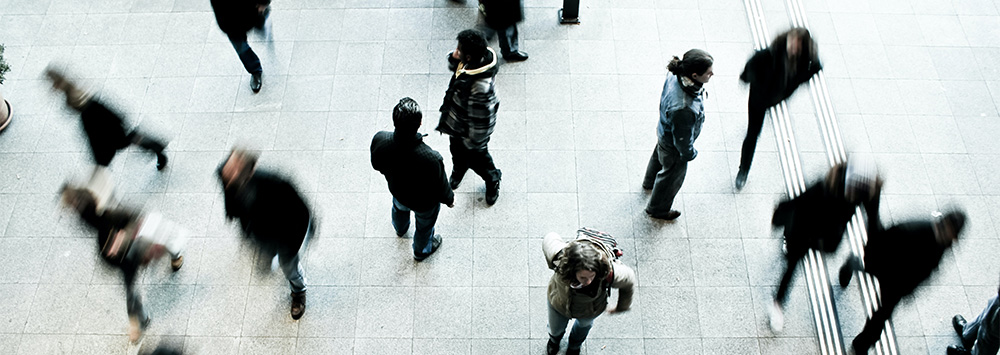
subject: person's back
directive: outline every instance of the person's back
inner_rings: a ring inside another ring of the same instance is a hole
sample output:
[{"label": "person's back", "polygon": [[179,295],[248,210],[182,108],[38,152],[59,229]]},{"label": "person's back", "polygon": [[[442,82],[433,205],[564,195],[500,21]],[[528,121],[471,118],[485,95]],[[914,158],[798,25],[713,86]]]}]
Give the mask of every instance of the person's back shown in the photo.
[{"label": "person's back", "polygon": [[273,247],[297,249],[303,241],[310,218],[309,209],[299,192],[285,178],[273,173],[257,170],[253,175],[248,183],[247,189],[253,189],[246,192],[250,198],[245,215],[240,216],[241,220],[249,221],[246,225],[249,232],[254,238]]},{"label": "person's back", "polygon": [[873,231],[869,230],[867,243],[865,247],[865,271],[877,277],[881,282],[886,283],[890,282],[904,288],[914,288],[929,277],[938,266],[943,254],[951,245],[940,245],[936,240],[933,224],[929,221],[911,221],[895,225],[883,231]]},{"label": "person's back", "polygon": [[418,133],[413,135],[403,134],[397,136],[392,132],[382,131],[377,133],[373,139],[371,149],[372,166],[385,176],[390,191],[395,198],[408,207],[419,210],[425,210],[439,203],[449,203],[453,198],[453,193],[448,184],[442,156],[422,141],[422,136]]}]

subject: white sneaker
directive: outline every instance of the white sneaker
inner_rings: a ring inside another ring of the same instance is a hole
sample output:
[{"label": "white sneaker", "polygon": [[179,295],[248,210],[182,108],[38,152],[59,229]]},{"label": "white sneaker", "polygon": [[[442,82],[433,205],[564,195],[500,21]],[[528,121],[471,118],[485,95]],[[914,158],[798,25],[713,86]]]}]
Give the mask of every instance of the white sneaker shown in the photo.
[{"label": "white sneaker", "polygon": [[769,316],[769,324],[771,329],[773,333],[778,333],[782,331],[783,327],[783,312],[781,306],[777,302],[773,302],[768,308]]}]

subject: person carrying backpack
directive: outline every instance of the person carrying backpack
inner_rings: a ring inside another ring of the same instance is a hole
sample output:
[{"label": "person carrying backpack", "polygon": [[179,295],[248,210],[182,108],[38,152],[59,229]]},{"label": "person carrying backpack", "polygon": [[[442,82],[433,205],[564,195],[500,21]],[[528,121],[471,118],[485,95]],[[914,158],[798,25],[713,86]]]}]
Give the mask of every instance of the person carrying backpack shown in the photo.
[{"label": "person carrying backpack", "polygon": [[[560,348],[560,343],[570,319],[577,319],[570,333],[566,355],[580,354],[582,344],[585,340],[595,319],[604,312],[611,314],[627,311],[630,307],[636,278],[633,270],[618,260],[619,253],[614,248],[614,239],[605,234],[587,229],[580,229],[577,239],[566,243],[557,233],[550,233],[544,238],[542,248],[549,268],[555,271],[548,284],[548,329],[550,338],[547,345],[547,354],[552,355],[557,354]],[[617,305],[608,305],[611,287],[620,290]]]}]

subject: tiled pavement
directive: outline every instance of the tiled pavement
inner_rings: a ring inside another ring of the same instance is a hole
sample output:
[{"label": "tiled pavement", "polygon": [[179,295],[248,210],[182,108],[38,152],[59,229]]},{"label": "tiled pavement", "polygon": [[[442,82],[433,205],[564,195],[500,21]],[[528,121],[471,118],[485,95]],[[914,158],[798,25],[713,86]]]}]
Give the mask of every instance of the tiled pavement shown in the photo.
[{"label": "tiled pavement", "polygon": [[[545,340],[545,285],[549,276],[540,251],[541,236],[552,230],[568,236],[581,224],[612,232],[622,243],[640,281],[632,312],[599,318],[585,349],[590,354],[818,354],[815,332],[801,274],[792,290],[784,333],[771,334],[764,309],[781,272],[780,241],[768,225],[770,210],[784,192],[770,123],[765,128],[756,163],[745,191],[735,193],[732,186],[745,127],[745,89],[736,78],[752,47],[741,1],[633,0],[584,0],[581,26],[557,26],[558,0],[526,0],[527,20],[519,27],[528,62],[503,65],[497,83],[502,108],[491,148],[504,175],[500,201],[486,208],[481,182],[469,178],[459,190],[455,209],[443,209],[438,228],[446,238],[442,251],[421,264],[412,261],[408,239],[396,239],[389,224],[390,199],[383,178],[370,167],[367,147],[374,131],[391,128],[390,108],[402,96],[413,96],[427,110],[427,142],[448,158],[447,139],[431,131],[436,108],[449,79],[444,60],[457,32],[478,23],[476,9],[444,0],[274,0],[274,46],[253,42],[265,68],[263,92],[254,96],[228,41],[217,28],[207,0],[0,0],[0,42],[13,69],[1,89],[15,107],[16,118],[0,141],[0,354],[125,354],[138,350],[127,342],[124,299],[119,276],[97,260],[92,237],[71,216],[57,209],[55,192],[64,179],[86,177],[90,162],[75,118],[41,80],[41,71],[52,59],[64,63],[147,130],[170,138],[170,168],[157,174],[152,158],[134,150],[119,156],[112,167],[125,202],[157,210],[195,230],[184,269],[174,275],[162,264],[146,271],[142,289],[154,321],[144,346],[170,340],[197,354],[542,354]],[[849,151],[875,156],[888,180],[883,207],[888,221],[926,215],[932,209],[958,203],[970,212],[969,230],[928,284],[902,303],[894,318],[902,354],[944,354],[944,346],[957,342],[948,323],[952,314],[978,312],[995,289],[1000,266],[998,175],[1000,80],[1000,5],[986,0],[805,0],[807,17],[818,42],[839,124]],[[310,285],[308,314],[294,323],[287,314],[287,287],[278,273],[261,274],[251,252],[224,218],[213,170],[234,143],[264,150],[263,163],[290,173],[322,216],[323,226],[304,263]],[[646,197],[639,184],[655,139],[657,101],[669,57],[694,47],[707,49],[717,60],[707,102],[708,117],[678,203],[684,214],[675,224],[650,221],[642,212]],[[814,176],[826,167],[825,153],[811,100],[802,91],[789,102],[805,170]],[[835,294],[845,337],[850,340],[864,322],[858,290],[853,286]],[[782,0],[762,0],[771,31],[787,27],[788,15]],[[847,248],[828,263],[838,266]]]}]

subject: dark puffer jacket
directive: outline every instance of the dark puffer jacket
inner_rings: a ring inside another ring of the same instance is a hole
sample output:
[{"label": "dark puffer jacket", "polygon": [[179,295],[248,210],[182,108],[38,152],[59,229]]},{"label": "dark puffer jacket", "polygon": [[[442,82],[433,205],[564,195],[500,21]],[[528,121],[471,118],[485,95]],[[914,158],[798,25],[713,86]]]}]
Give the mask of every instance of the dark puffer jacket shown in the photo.
[{"label": "dark puffer jacket", "polygon": [[258,5],[269,5],[272,0],[210,0],[220,29],[227,34],[236,35],[244,34],[256,26],[261,23],[262,16],[258,10]]},{"label": "dark puffer jacket", "polygon": [[499,102],[495,94],[495,77],[498,71],[496,54],[489,47],[486,56],[481,63],[471,64],[460,62],[449,55],[449,63],[454,73],[451,79],[442,104],[440,108],[441,117],[436,130],[449,135],[462,138],[465,146],[470,149],[480,149],[485,148],[494,129]]}]

